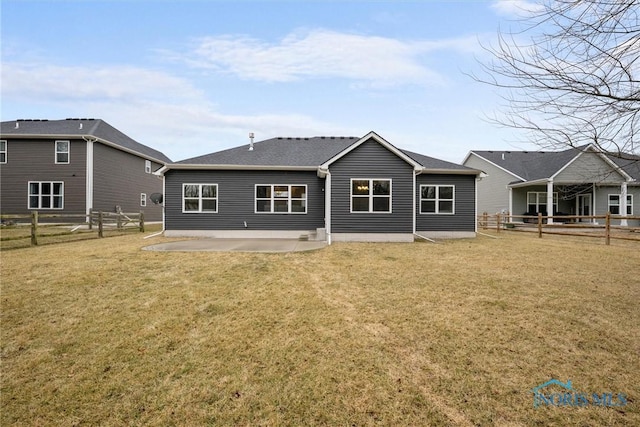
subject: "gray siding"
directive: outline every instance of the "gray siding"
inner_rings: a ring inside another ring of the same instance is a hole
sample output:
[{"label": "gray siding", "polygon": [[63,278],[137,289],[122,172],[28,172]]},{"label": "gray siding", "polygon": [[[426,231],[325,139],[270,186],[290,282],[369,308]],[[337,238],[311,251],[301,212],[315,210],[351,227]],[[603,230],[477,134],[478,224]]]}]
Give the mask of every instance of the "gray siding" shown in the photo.
[{"label": "gray siding", "polygon": [[509,209],[509,200],[507,187],[509,183],[519,180],[516,177],[472,153],[463,165],[485,172],[488,176],[481,179],[477,184],[478,210],[478,214],[486,213],[493,214]]},{"label": "gray siding", "polygon": [[[249,230],[311,230],[324,227],[324,179],[318,178],[316,172],[272,171],[218,171],[196,170],[170,170],[165,175],[165,229],[170,230],[243,230],[245,220]],[[297,214],[255,213],[255,184],[294,184],[307,185],[307,214]],[[218,213],[182,213],[182,183],[218,184]]]},{"label": "gray siding", "polygon": [[84,140],[70,140],[70,164],[55,164],[55,139],[45,140],[12,139],[7,137],[7,164],[0,164],[0,210],[2,214],[23,214],[33,212],[28,207],[28,181],[62,181],[64,185],[64,209],[43,209],[38,211],[44,213],[84,214],[86,197],[85,193],[86,183],[86,146]]},{"label": "gray siding", "polygon": [[597,154],[592,152],[586,152],[580,154],[572,163],[554,178],[554,183],[588,183],[592,182],[599,183],[611,183],[624,181],[624,178]]},{"label": "gray siding", "polygon": [[[439,175],[423,174],[417,176],[416,195],[416,231],[466,231],[471,232],[475,231],[475,220],[476,216],[475,205],[475,185],[476,177],[468,175]],[[455,214],[420,214],[420,185],[455,185],[455,206],[454,210]]]},{"label": "gray siding", "polygon": [[[595,201],[595,215],[605,215],[609,209],[608,204],[608,194],[621,194],[621,186],[596,186]],[[633,216],[640,216],[640,186],[634,185],[628,185],[627,190],[627,195],[633,195],[633,207],[632,212]],[[629,226],[636,226],[640,225],[640,220],[628,220],[627,222]],[[620,221],[616,220],[611,223],[617,226]],[[603,225],[605,220],[601,219],[597,221]]]},{"label": "gray siding", "polygon": [[[141,157],[98,143],[94,143],[94,195],[93,209],[114,212],[116,206],[120,206],[123,212],[144,212],[146,221],[162,221],[162,206],[153,204],[149,198],[152,193],[161,193],[163,186],[161,177],[145,172],[145,159]],[[140,207],[140,193],[145,193],[147,197],[147,207]],[[157,163],[152,162],[152,172],[162,167]]]},{"label": "gray siding", "polygon": [[[330,166],[332,185],[331,216],[332,222],[331,233],[413,233],[413,199],[412,195],[414,174],[413,167],[378,143],[374,140],[369,140],[344,156]],[[352,178],[392,179],[392,213],[350,213],[350,201],[351,193],[350,182]]]}]

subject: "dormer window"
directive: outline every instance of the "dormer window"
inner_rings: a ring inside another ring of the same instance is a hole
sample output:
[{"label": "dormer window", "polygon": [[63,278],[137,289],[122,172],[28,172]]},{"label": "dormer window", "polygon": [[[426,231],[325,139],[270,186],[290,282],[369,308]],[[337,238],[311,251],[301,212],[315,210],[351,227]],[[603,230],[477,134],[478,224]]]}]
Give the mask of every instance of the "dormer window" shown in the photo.
[{"label": "dormer window", "polygon": [[68,164],[70,157],[70,141],[55,141],[55,164]]}]

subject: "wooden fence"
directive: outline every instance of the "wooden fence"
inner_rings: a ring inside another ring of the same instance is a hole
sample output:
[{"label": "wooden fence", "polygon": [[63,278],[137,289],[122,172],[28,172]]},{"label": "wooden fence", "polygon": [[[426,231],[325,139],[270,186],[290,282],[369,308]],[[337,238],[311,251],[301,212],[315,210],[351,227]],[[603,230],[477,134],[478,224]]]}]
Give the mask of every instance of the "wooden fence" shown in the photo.
[{"label": "wooden fence", "polygon": [[[66,214],[45,214],[35,211],[30,214],[20,215],[0,215],[3,224],[1,242],[15,240],[30,239],[30,246],[37,246],[40,238],[45,237],[50,238],[78,234],[96,233],[98,238],[105,238],[105,231],[112,230],[123,232],[133,230],[145,231],[144,212],[134,213],[116,213],[91,210],[88,215]],[[24,232],[29,226],[29,233]]]},{"label": "wooden fence", "polygon": [[[486,213],[478,216],[478,229],[487,230],[495,230],[499,233],[503,231],[535,231],[540,239],[543,234],[604,238],[606,245],[610,244],[611,239],[627,240],[640,242],[640,227],[634,226],[612,224],[612,221],[619,221],[626,220],[627,222],[640,220],[640,216],[623,216],[610,214],[585,216],[572,215],[552,216],[544,216],[540,213],[536,216],[501,214],[490,215]],[[602,220],[602,224],[596,221]]]}]

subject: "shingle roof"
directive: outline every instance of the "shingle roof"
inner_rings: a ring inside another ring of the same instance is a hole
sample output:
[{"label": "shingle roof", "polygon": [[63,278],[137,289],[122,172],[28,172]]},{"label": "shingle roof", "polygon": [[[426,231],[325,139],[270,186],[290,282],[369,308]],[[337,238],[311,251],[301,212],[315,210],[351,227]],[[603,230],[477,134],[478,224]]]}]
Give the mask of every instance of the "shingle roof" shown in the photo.
[{"label": "shingle roof", "polygon": [[[334,157],[361,139],[357,137],[342,137],[318,136],[306,138],[280,137],[268,139],[263,141],[255,142],[253,150],[249,150],[249,144],[209,154],[180,161],[174,164],[205,165],[277,166],[290,167],[318,167]],[[471,168],[405,150],[399,150],[427,169],[474,171]]]},{"label": "shingle roof", "polygon": [[[556,173],[575,157],[589,147],[590,143],[582,146],[561,151],[554,152],[536,151],[485,151],[473,150],[472,152],[522,178],[526,181],[533,181],[548,178],[552,176]],[[607,157],[633,178],[640,179],[640,157],[626,154],[624,159],[607,154]]]},{"label": "shingle roof", "polygon": [[180,161],[175,164],[227,165],[266,166],[279,166],[316,167],[341,152],[360,138],[354,137],[317,137],[303,138],[277,137],[253,143],[254,149],[249,151],[249,144],[209,154]]},{"label": "shingle roof", "polygon": [[3,137],[15,136],[22,137],[28,136],[35,137],[74,137],[91,136],[110,143],[124,149],[164,163],[171,163],[170,159],[161,152],[138,142],[129,137],[101,119],[80,119],[52,120],[27,120],[5,121],[0,124],[0,132]]}]

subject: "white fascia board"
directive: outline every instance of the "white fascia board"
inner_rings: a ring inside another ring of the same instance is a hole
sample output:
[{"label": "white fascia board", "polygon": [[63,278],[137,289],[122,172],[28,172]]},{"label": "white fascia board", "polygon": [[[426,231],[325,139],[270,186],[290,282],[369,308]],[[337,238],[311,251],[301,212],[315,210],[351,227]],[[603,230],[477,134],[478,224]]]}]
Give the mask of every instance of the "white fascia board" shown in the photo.
[{"label": "white fascia board", "polygon": [[376,133],[372,131],[367,134],[339,153],[321,165],[320,164],[320,169],[328,169],[330,165],[350,152],[354,150],[370,139],[373,139],[400,158],[413,167],[415,171],[421,170],[422,166],[410,157],[405,154],[383,138]]},{"label": "white fascia board", "polygon": [[527,180],[505,168],[483,157],[475,152],[471,151],[467,156],[463,162],[463,164],[467,161],[469,156],[472,154],[490,164],[507,173],[520,180],[525,181]]},{"label": "white fascia board", "polygon": [[461,175],[471,175],[483,177],[489,176],[482,171],[474,169],[465,170],[453,169],[437,169],[421,168],[419,171],[423,174],[438,174]]},{"label": "white fascia board", "polygon": [[293,166],[271,165],[240,165],[218,164],[167,164],[153,173],[161,176],[169,170],[246,170],[277,171],[315,171],[319,168],[315,166]]},{"label": "white fascia board", "polygon": [[545,185],[549,182],[549,178],[541,178],[543,179],[539,179],[531,181],[527,181],[520,183],[509,184],[508,183],[507,188],[516,188],[529,186],[534,185]]}]

